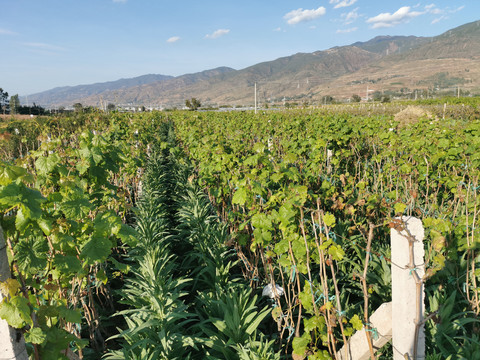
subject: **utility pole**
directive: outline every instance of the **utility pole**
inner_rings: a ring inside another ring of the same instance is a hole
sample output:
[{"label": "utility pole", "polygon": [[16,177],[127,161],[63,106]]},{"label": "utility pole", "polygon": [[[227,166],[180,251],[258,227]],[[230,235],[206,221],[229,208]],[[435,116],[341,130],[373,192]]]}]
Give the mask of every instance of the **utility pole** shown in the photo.
[{"label": "utility pole", "polygon": [[256,81],[254,85],[254,90],[255,94],[254,94],[255,110],[255,114],[257,114],[257,86]]}]

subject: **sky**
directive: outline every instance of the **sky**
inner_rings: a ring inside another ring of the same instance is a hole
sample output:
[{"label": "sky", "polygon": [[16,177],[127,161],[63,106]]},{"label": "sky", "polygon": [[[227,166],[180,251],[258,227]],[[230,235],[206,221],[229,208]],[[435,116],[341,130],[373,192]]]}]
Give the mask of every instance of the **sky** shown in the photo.
[{"label": "sky", "polygon": [[0,0],[0,87],[11,95],[16,94],[23,96],[59,87],[110,81],[148,74],[159,74],[177,76],[225,66],[238,69],[301,52],[307,53],[369,40],[378,35],[399,35],[436,36],[452,28],[480,19],[480,0],[393,1],[349,0],[294,1],[276,0],[214,0]]}]

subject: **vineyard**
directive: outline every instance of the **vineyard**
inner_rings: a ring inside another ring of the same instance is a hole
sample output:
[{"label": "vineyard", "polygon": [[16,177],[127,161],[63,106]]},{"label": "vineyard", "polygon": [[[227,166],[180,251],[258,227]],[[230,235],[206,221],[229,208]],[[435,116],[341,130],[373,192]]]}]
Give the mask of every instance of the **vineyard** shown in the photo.
[{"label": "vineyard", "polygon": [[480,359],[480,266],[479,262],[480,172],[480,103],[474,99],[450,99],[450,103],[411,103],[422,109],[420,117],[396,116],[407,106],[399,104],[326,106],[318,109],[254,112],[208,112],[186,111],[142,113],[81,113],[21,120],[3,119],[0,125],[0,224],[4,234],[0,238],[0,316],[15,330],[19,340],[23,336],[30,359],[338,359],[340,350],[356,332],[364,329],[373,359],[392,359],[395,350],[390,342],[378,350],[370,345],[379,335],[369,319],[376,309],[392,299],[391,269],[393,264],[390,243],[390,229],[401,227],[401,216],[419,217],[425,229],[425,274],[420,280],[425,291],[425,327],[426,359]]}]

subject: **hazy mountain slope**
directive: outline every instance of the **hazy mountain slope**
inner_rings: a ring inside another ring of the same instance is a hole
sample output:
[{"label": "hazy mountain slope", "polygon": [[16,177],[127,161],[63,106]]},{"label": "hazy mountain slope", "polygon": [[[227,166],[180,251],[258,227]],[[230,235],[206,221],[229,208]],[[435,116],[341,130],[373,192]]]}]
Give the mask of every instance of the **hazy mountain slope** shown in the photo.
[{"label": "hazy mountain slope", "polygon": [[146,74],[135,78],[121,79],[114,81],[84,85],[60,87],[43,92],[29,95],[29,101],[44,105],[57,104],[65,104],[70,105],[80,99],[95,95],[101,94],[106,91],[116,90],[124,88],[129,88],[154,82],[164,81],[173,78],[172,76],[152,74]]}]

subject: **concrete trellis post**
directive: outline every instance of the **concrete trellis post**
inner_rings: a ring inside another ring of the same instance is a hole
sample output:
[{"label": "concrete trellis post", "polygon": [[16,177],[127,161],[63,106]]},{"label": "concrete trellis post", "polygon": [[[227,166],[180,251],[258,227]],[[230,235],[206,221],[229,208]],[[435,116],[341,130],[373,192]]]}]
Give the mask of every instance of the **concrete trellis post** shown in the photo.
[{"label": "concrete trellis post", "polygon": [[[392,339],[394,360],[423,360],[425,356],[424,311],[425,311],[424,300],[423,276],[425,272],[423,238],[424,240],[424,230],[420,219],[405,216],[395,220],[395,226],[391,230],[391,250],[392,302],[382,304],[370,317],[371,328],[375,329],[378,335],[373,344],[375,351]],[[365,328],[354,334],[348,342],[347,349],[345,346],[336,353],[336,360],[366,360],[370,358],[370,350],[365,337]]]},{"label": "concrete trellis post", "polygon": [[422,279],[425,273],[424,252],[424,230],[420,219],[405,216],[398,220],[398,226],[391,229],[392,292],[392,335],[394,360],[416,359],[425,359],[425,339],[423,319],[425,309],[424,302],[424,288]]},{"label": "concrete trellis post", "polygon": [[[0,360],[28,360],[28,356],[25,345],[22,333],[20,331],[9,326],[5,320],[0,319]],[[10,276],[10,271],[8,261],[5,241],[3,235],[3,231],[0,225],[0,282],[6,281]],[[4,297],[0,291],[0,303]]]}]

